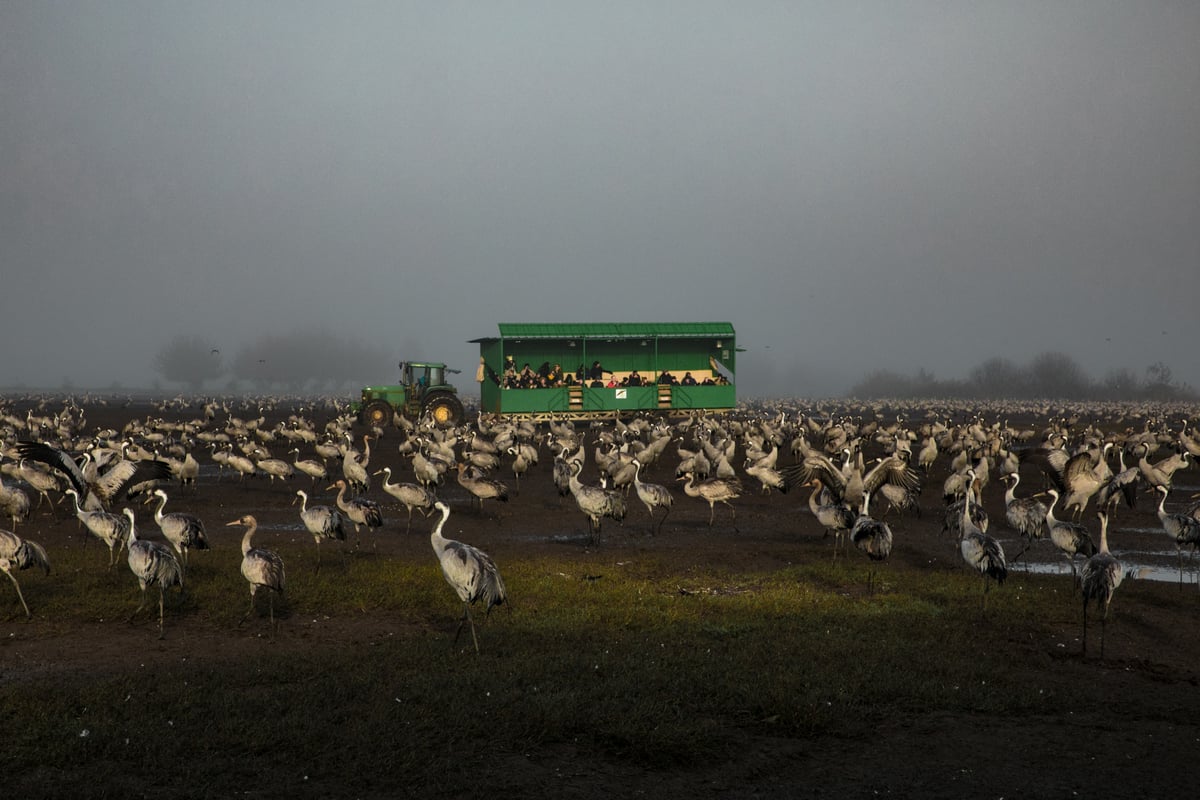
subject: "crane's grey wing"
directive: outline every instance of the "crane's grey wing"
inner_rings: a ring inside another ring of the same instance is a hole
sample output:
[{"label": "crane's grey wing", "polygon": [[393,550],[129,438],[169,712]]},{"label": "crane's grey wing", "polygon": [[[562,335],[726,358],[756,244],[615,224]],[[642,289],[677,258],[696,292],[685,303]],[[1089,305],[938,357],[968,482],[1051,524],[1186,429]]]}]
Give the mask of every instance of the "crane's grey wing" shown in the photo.
[{"label": "crane's grey wing", "polygon": [[20,457],[40,462],[58,470],[66,475],[82,499],[86,495],[89,488],[78,463],[66,452],[41,442],[27,441],[17,442],[16,449]]}]

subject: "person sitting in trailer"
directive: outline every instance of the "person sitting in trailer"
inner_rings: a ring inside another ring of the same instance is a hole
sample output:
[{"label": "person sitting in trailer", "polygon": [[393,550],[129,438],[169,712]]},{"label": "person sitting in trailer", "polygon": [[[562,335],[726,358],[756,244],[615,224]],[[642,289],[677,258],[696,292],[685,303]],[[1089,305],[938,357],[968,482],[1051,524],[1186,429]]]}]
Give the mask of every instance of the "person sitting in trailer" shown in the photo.
[{"label": "person sitting in trailer", "polygon": [[632,370],[628,377],[627,386],[643,386],[643,380],[637,370]]},{"label": "person sitting in trailer", "polygon": [[605,385],[608,388],[616,388],[620,385],[616,379],[615,376],[610,373],[610,377]]},{"label": "person sitting in trailer", "polygon": [[561,386],[564,382],[564,374],[560,365],[556,363],[551,369],[548,376],[550,385],[555,386]]},{"label": "person sitting in trailer", "polygon": [[684,376],[681,380],[681,385],[688,386],[694,386],[698,384],[696,380],[690,371],[686,371]]},{"label": "person sitting in trailer", "polygon": [[677,380],[673,374],[665,370],[658,376],[657,383],[660,385],[672,385],[677,383]]}]

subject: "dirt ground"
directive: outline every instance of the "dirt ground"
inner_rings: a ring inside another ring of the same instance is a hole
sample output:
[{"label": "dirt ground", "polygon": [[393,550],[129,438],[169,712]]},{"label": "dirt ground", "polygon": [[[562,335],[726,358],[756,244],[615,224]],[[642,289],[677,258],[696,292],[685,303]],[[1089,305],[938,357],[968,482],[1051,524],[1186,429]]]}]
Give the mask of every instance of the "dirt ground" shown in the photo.
[{"label": "dirt ground", "polygon": [[[634,764],[575,760],[553,748],[535,758],[515,759],[510,769],[527,773],[530,785],[553,780],[556,797],[591,797],[602,784],[614,795],[797,797],[1067,797],[1102,794],[1111,797],[1164,797],[1194,792],[1200,736],[1198,676],[1200,672],[1199,591],[1169,582],[1138,580],[1122,585],[1108,632],[1106,660],[1089,659],[1087,676],[1137,712],[1117,715],[1103,705],[1084,706],[1069,715],[1011,719],[991,716],[916,713],[879,726],[846,724],[847,737],[804,739],[749,737],[739,761],[683,774],[646,773]],[[721,564],[734,569],[767,570],[807,558],[828,558],[829,547],[806,508],[807,492],[765,496],[749,490],[737,503],[737,533],[722,508],[710,530],[706,503],[683,495],[675,483],[675,508],[659,537],[645,536],[646,512],[635,499],[624,526],[606,525],[604,546],[607,559],[635,558],[646,551],[668,552],[682,564]],[[66,670],[116,670],[129,662],[129,636],[144,640],[144,632],[101,626],[69,629],[36,621],[28,625],[14,610],[10,585],[0,582],[0,664],[8,677]],[[521,481],[520,493],[507,505],[490,504],[484,518],[469,518],[473,539],[492,554],[585,549],[586,521],[569,499],[561,503],[550,481],[552,455],[543,447],[541,463]],[[244,486],[228,475],[219,480],[211,459],[201,451],[202,474],[196,500],[188,504],[208,520],[225,522],[252,510],[264,530],[297,527],[293,490],[308,487],[308,478],[296,478],[286,490],[259,477]],[[941,487],[948,461],[943,455],[926,483],[920,520],[910,515],[892,524],[898,537],[891,561],[914,568],[946,568],[955,554],[941,534]],[[1079,673],[1060,666],[1079,662],[1079,627],[1074,624],[1005,643],[1026,655],[1030,676],[1051,691],[1070,693]],[[168,637],[140,659],[234,659],[258,642],[179,619],[182,635]],[[395,621],[366,615],[334,625],[290,618],[277,640],[280,647],[305,648],[315,639],[357,644],[395,629]],[[111,398],[86,407],[89,429],[122,429],[130,420],[199,418],[199,406],[165,409],[146,403]],[[1163,550],[1164,541],[1149,498],[1121,517],[1130,549]],[[52,549],[79,542],[76,521],[66,516],[56,520],[39,513],[18,531]],[[429,558],[427,536],[400,536],[404,518],[392,511],[390,527],[376,537],[382,556]],[[396,480],[411,480],[411,466],[395,451],[402,435],[393,430],[373,444],[372,467],[393,466]],[[1019,546],[1002,522],[1003,488],[994,480],[984,497],[996,533],[1011,552]],[[450,481],[443,494],[457,514],[471,515],[466,491]],[[647,479],[669,485],[677,458],[672,448]],[[262,411],[265,428],[294,412],[293,403]],[[31,407],[29,398],[10,398],[9,409],[21,417]],[[1195,466],[1177,475],[1177,485],[1197,484]],[[1031,554],[1036,562],[1055,558],[1045,542]],[[334,411],[319,408],[309,412],[320,428]],[[387,502],[376,477],[371,496]],[[28,598],[36,596],[33,577],[24,581]],[[257,410],[234,410],[243,419],[257,416]],[[51,413],[62,405],[51,401],[41,413]],[[287,457],[285,446],[272,445],[273,453]],[[429,530],[418,516],[413,529]],[[512,474],[496,475],[513,487]]]}]

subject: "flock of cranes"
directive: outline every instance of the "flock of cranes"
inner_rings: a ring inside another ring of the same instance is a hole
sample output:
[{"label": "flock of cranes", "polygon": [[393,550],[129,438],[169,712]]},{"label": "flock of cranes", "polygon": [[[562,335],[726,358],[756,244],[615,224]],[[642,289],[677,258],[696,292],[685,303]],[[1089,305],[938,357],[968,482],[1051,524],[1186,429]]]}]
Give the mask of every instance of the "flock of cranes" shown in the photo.
[{"label": "flock of cranes", "polygon": [[[353,525],[357,549],[363,527],[374,538],[390,522],[385,502],[406,510],[404,533],[411,533],[413,513],[439,516],[430,538],[444,576],[465,606],[458,631],[467,623],[479,648],[470,606],[479,601],[488,610],[506,600],[506,590],[493,560],[474,546],[442,537],[453,495],[467,501],[476,520],[490,517],[484,500],[511,503],[514,510],[491,518],[522,518],[522,501],[500,476],[511,469],[514,483],[552,477],[564,512],[573,507],[586,521],[590,546],[602,546],[604,519],[623,525],[634,493],[650,518],[645,535],[660,536],[677,499],[669,486],[644,479],[647,471],[674,472],[674,486],[711,509],[705,528],[717,525],[716,505],[728,508],[728,526],[739,535],[738,509],[750,480],[758,483],[756,509],[806,510],[816,522],[808,529],[833,535],[833,559],[853,545],[867,561],[867,593],[878,591],[877,568],[905,543],[906,529],[924,506],[943,505],[944,528],[963,567],[981,576],[984,611],[993,585],[1003,584],[1012,565],[995,530],[990,531],[984,492],[993,476],[1004,485],[1002,526],[1022,545],[1013,562],[1044,542],[1067,561],[1085,607],[1092,601],[1102,610],[1102,634],[1114,593],[1127,573],[1108,547],[1108,522],[1136,505],[1138,493],[1156,493],[1158,522],[1177,552],[1182,587],[1185,550],[1200,548],[1200,509],[1166,510],[1174,478],[1200,449],[1185,425],[1173,430],[1167,418],[1143,416],[1140,424],[1083,426],[1050,416],[1040,428],[1015,429],[977,413],[924,411],[916,422],[899,412],[891,424],[881,411],[866,415],[773,406],[721,418],[695,416],[679,420],[645,417],[588,426],[484,418],[450,431],[412,422],[384,430],[389,454],[370,435],[356,436],[351,416],[333,412],[322,430],[314,419],[296,413],[274,422],[238,419],[228,407],[195,420],[130,422],[123,431],[86,429],[82,411],[68,403],[59,415],[33,426],[7,414],[0,511],[14,530],[0,532],[0,566],[13,582],[27,619],[31,614],[15,572],[33,567],[49,572],[51,562],[43,545],[16,535],[18,525],[35,527],[67,497],[81,526],[107,546],[110,570],[123,550],[141,591],[140,614],[152,587],[159,589],[159,635],[164,631],[164,592],[186,584],[190,552],[211,547],[203,520],[202,462],[212,463],[216,482],[233,470],[237,483],[287,495],[317,547],[315,571],[321,570],[321,544],[344,543]],[[241,571],[250,588],[250,617],[260,588],[269,594],[268,615],[274,630],[276,595],[284,595],[284,562],[276,552],[253,544],[259,518],[248,512],[225,525],[244,527]],[[131,501],[154,503],[153,517],[163,541],[141,535]],[[940,500],[924,487],[938,464],[946,465]],[[1099,516],[1098,546],[1084,520],[1093,501]],[[191,510],[166,512],[169,486],[177,486],[175,505],[189,504]],[[797,487],[811,489],[806,503],[778,497]],[[329,504],[310,503],[310,493],[336,491]],[[1018,487],[1040,482],[1044,489],[1018,495]],[[694,520],[675,524],[677,530],[695,531]],[[538,469],[548,449],[552,467]]]}]

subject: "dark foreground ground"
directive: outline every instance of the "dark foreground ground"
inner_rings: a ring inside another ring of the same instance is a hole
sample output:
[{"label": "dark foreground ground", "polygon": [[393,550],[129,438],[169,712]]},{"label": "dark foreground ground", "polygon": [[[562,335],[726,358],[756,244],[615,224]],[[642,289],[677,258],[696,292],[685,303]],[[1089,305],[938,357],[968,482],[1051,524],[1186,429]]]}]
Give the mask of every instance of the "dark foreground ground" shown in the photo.
[{"label": "dark foreground ground", "polygon": [[[1108,633],[1107,659],[1081,661],[1077,619],[1003,642],[1020,653],[1031,680],[1057,696],[1078,692],[1082,703],[1070,713],[1045,716],[929,713],[916,706],[887,720],[841,720],[837,736],[775,737],[749,731],[734,758],[680,771],[587,752],[556,741],[533,753],[504,756],[491,767],[515,796],[806,797],[1168,797],[1194,794],[1199,743],[1200,592],[1168,582],[1140,580],[1122,586]],[[465,537],[481,545],[500,561],[515,554],[579,555],[581,570],[602,570],[649,553],[669,554],[684,570],[714,565],[751,573],[830,555],[802,496],[748,493],[737,502],[737,532],[719,509],[716,526],[707,527],[708,506],[677,491],[675,509],[659,537],[645,535],[645,511],[634,501],[624,526],[608,523],[601,549],[587,546],[585,520],[569,499],[561,503],[550,481],[550,452],[507,505],[490,505],[482,517],[471,511],[466,492],[451,482],[443,492]],[[150,642],[147,627],[106,624],[59,625],[37,617],[26,624],[5,580],[0,583],[0,682],[52,685],[57,675],[84,672],[100,675],[170,663],[252,659],[266,647],[299,652],[315,647],[362,648],[398,632],[395,618],[367,611],[333,624],[287,616],[272,643],[249,629],[233,633],[189,619],[172,620],[168,638]],[[296,529],[293,491],[309,484],[299,477],[288,490],[259,477],[244,485],[228,477],[218,480],[210,459],[199,456],[205,468],[197,494],[186,506],[217,525],[251,511],[265,530]],[[940,485],[947,471],[944,457],[928,480],[921,516],[895,521],[897,542],[889,568],[899,570],[941,569],[956,556],[941,530]],[[403,517],[392,511],[388,527],[376,536],[379,558],[430,560],[427,520],[415,519],[412,536],[403,536]],[[39,514],[18,530],[51,550],[80,544],[75,519]],[[1145,533],[1129,534],[1130,548],[1161,549],[1163,543],[1148,499],[1118,523]],[[147,405],[90,407],[89,425],[120,429],[127,421],[163,413]],[[392,465],[399,479],[410,479],[411,467],[395,451],[400,434],[391,432],[374,445],[373,467]],[[1012,550],[1018,546],[1002,523],[1002,489],[994,481],[985,498],[996,532]],[[17,796],[54,796],[53,785],[33,785],[6,771],[0,785],[20,786]],[[380,787],[378,796],[440,795],[436,786]],[[671,484],[676,457],[672,449],[648,478]],[[37,577],[22,576],[28,598],[35,600]],[[0,732],[19,722],[0,708]],[[1194,467],[1177,478],[1180,485],[1197,483]],[[291,409],[265,412],[268,425]],[[790,665],[764,663],[763,675]],[[1034,561],[1052,559],[1044,543]],[[185,419],[197,415],[193,407],[177,414]],[[381,749],[403,745],[399,741],[378,743]],[[332,502],[332,494],[318,491],[322,502]],[[386,501],[376,482],[372,496]],[[1004,591],[1020,591],[1015,578]],[[274,796],[268,787],[250,794]],[[269,771],[259,786],[270,787]],[[138,511],[149,527],[149,512]]]}]

